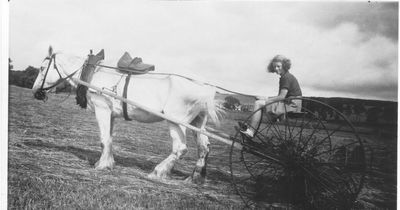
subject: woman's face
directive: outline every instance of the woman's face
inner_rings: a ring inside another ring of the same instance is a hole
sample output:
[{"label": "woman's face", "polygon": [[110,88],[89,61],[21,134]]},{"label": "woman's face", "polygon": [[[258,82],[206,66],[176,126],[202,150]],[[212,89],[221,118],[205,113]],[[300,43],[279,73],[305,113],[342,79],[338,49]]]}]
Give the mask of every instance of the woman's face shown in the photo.
[{"label": "woman's face", "polygon": [[285,72],[284,71],[283,67],[282,62],[274,62],[273,61],[272,66],[275,72],[276,73],[280,75],[281,75]]}]

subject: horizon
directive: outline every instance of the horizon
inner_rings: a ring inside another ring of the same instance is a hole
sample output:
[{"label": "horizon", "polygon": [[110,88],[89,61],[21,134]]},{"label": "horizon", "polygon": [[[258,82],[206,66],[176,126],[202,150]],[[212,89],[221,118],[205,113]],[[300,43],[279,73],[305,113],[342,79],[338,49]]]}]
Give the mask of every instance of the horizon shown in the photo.
[{"label": "horizon", "polygon": [[[361,100],[369,100],[376,101],[389,102],[393,102],[397,103],[399,101],[383,100],[377,99],[359,98],[342,97],[340,96],[330,97],[318,96],[304,95],[301,97],[306,97],[306,98],[310,97],[321,98],[340,98],[344,99]],[[253,97],[251,96],[239,93],[230,93],[225,91],[227,93],[219,92],[217,89],[216,94],[227,95],[241,95],[243,97]],[[11,71],[16,71],[14,72],[21,71],[25,71],[30,67],[31,67],[38,70],[38,68],[30,65],[24,70],[16,70],[12,69]],[[201,80],[200,82],[202,82]],[[225,90],[221,90],[223,91]]]},{"label": "horizon", "polygon": [[[308,98],[324,98],[329,99],[336,98],[341,99],[358,100],[363,100],[374,101],[385,102],[398,103],[398,101],[383,100],[375,99],[359,98],[340,97],[340,96],[331,97],[315,96],[304,96],[304,95],[301,97]],[[216,93],[222,95],[237,95],[239,94],[229,93],[222,93],[217,91]],[[251,97],[249,96],[241,96],[244,97]]]}]

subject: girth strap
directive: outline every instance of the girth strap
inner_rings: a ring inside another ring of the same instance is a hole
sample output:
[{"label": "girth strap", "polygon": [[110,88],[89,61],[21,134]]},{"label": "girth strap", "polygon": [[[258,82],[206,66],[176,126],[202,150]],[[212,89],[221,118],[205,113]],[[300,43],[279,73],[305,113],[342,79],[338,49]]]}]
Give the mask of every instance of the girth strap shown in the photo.
[{"label": "girth strap", "polygon": [[[125,83],[123,92],[123,96],[126,100],[127,96],[127,91],[131,75],[132,74],[127,74],[125,81]],[[130,121],[133,119],[129,118],[127,111],[127,103],[125,102],[124,101],[122,105],[123,111],[123,113],[125,120]]]}]

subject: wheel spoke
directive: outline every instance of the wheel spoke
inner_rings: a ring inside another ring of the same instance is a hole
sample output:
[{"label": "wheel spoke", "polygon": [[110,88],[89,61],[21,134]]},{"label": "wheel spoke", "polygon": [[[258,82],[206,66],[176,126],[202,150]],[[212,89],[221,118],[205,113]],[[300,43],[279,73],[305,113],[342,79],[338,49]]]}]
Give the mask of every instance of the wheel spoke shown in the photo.
[{"label": "wheel spoke", "polygon": [[[300,128],[300,131],[292,138],[296,139],[297,135],[301,134],[300,135],[299,140],[299,144],[302,139],[302,137],[301,139],[303,131],[308,125],[309,127],[309,125],[313,120],[312,118],[305,123],[307,124],[303,124]],[[304,122],[305,116],[303,116],[303,121],[301,122]]]},{"label": "wheel spoke", "polygon": [[[298,118],[294,118],[295,119],[294,126],[293,124],[291,132],[293,135],[294,131],[294,130],[297,126]],[[296,136],[292,136],[293,139],[295,139],[297,135]],[[304,122],[304,116],[305,118],[304,114],[302,118],[303,120]]]},{"label": "wheel spoke", "polygon": [[323,138],[322,141],[328,139],[329,138],[330,139],[332,135],[338,131],[340,131],[340,128],[344,127],[343,126],[341,123],[339,127],[338,128],[338,129],[333,130],[330,134],[329,132],[326,138],[325,136],[324,140]]},{"label": "wheel spoke", "polygon": [[[264,146],[269,147],[271,146],[271,141],[266,141],[264,140],[270,139],[270,140],[274,137],[268,137],[268,136],[263,134],[263,132],[265,129],[265,128],[263,129],[259,132],[257,132],[255,137],[261,142]],[[268,131],[271,126],[266,126],[266,128],[268,128],[266,133],[268,133]],[[269,145],[266,143],[270,143]],[[276,135],[275,136],[276,138]]]},{"label": "wheel spoke", "polygon": [[[316,134],[317,129],[313,129],[312,134],[311,132],[311,136],[310,134],[308,138],[305,142],[306,144],[304,145],[308,144],[308,143],[312,138],[313,137],[314,137],[315,132]],[[318,126],[320,123],[320,121],[318,121]]]},{"label": "wheel spoke", "polygon": [[250,165],[247,164],[245,165],[249,168],[251,168],[255,165],[263,161],[263,159],[261,159],[257,161],[244,161],[248,163],[253,163]]}]

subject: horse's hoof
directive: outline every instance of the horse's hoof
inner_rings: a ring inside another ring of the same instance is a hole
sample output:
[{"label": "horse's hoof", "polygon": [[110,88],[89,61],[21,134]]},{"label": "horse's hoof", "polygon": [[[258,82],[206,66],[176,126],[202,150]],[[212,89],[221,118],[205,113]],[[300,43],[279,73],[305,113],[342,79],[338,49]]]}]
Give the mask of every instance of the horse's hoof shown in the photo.
[{"label": "horse's hoof", "polygon": [[150,179],[157,179],[157,177],[155,173],[153,172],[151,173],[146,176]]},{"label": "horse's hoof", "polygon": [[161,174],[154,171],[147,175],[147,177],[151,179],[165,180],[169,180],[170,178],[169,176],[165,174]]},{"label": "horse's hoof", "polygon": [[98,170],[102,170],[106,169],[111,170],[114,168],[115,163],[113,162],[110,164],[100,164],[100,161],[97,161],[95,164],[95,169]]},{"label": "horse's hoof", "polygon": [[113,166],[97,166],[99,167],[95,167],[95,170],[113,170]]},{"label": "horse's hoof", "polygon": [[192,183],[196,184],[201,185],[205,183],[205,177],[197,176],[191,177],[193,176],[190,176],[188,177],[183,181],[187,183]]},{"label": "horse's hoof", "polygon": [[193,181],[193,180],[191,176],[187,177],[184,181],[186,183],[192,183]]}]

